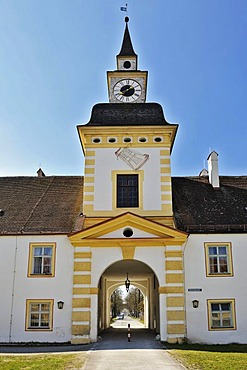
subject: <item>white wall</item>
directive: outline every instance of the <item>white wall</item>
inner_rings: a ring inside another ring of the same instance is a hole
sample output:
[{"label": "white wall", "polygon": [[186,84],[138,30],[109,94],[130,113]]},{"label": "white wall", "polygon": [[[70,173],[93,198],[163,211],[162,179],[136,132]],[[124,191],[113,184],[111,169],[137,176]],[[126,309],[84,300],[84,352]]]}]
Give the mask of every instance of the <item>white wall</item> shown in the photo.
[{"label": "white wall", "polygon": [[[69,242],[67,236],[7,236],[0,238],[0,249],[2,258],[0,260],[0,292],[1,296],[0,323],[0,342],[15,342],[35,341],[48,342],[65,342],[70,341],[71,337],[72,288],[73,272],[73,248]],[[27,276],[29,249],[29,242],[56,242],[56,254],[55,277],[51,278],[28,278]],[[25,331],[26,299],[40,299],[54,299],[54,306],[53,329],[51,332],[45,332]],[[58,310],[56,302],[60,300],[65,302],[63,310]],[[13,319],[12,328],[10,334],[10,326],[11,306],[13,303]],[[14,288],[13,290],[14,269],[15,253],[16,255],[16,268]]]},{"label": "white wall", "polygon": [[[124,170],[132,170],[123,160],[117,158],[115,154],[116,148],[113,149],[109,148],[96,149],[95,162],[95,172],[94,195],[94,210],[112,210],[112,171],[117,170],[119,171]],[[143,154],[149,154],[149,160],[139,169],[144,171],[143,192],[143,210],[161,210],[161,198],[160,175],[160,148],[133,148]]]},{"label": "white wall", "polygon": [[[191,341],[195,342],[214,343],[228,343],[232,342],[247,343],[247,322],[246,318],[247,296],[246,292],[247,270],[246,266],[247,256],[247,238],[246,234],[207,234],[203,235],[190,235],[185,250],[185,281],[186,303],[187,331],[187,338]],[[206,277],[204,242],[232,242],[233,271],[234,276],[230,277]],[[237,330],[208,331],[207,299],[231,299],[234,298],[236,305],[236,320]],[[196,310],[191,306],[194,299],[199,300],[199,306]],[[203,292],[188,292],[188,288],[201,288]]]}]

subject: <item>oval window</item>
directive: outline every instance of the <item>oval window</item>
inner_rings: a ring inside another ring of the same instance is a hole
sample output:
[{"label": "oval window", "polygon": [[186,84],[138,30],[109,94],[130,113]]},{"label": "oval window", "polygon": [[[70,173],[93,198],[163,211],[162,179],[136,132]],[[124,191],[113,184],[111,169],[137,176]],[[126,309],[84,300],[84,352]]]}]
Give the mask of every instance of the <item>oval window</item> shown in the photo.
[{"label": "oval window", "polygon": [[132,236],[133,234],[133,230],[131,228],[127,228],[123,230],[123,235],[128,238]]},{"label": "oval window", "polygon": [[101,139],[99,138],[94,138],[93,141],[93,143],[100,143],[101,141]]},{"label": "oval window", "polygon": [[116,142],[116,138],[109,138],[108,141],[110,143],[115,143]]},{"label": "oval window", "polygon": [[162,142],[162,138],[160,137],[155,137],[154,140],[156,142]]},{"label": "oval window", "polygon": [[126,137],[122,140],[125,142],[131,142],[131,138],[130,137]]},{"label": "oval window", "polygon": [[146,142],[148,140],[144,137],[142,137],[138,139],[140,143],[141,142]]}]

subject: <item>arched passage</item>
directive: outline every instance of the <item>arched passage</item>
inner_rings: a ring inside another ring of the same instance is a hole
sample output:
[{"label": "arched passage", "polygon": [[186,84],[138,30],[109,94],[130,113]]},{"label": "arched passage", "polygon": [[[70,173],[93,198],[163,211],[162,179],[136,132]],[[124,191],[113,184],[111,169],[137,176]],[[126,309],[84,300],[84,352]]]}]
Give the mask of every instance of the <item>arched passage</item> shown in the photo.
[{"label": "arched passage", "polygon": [[153,270],[145,263],[135,260],[122,260],[114,263],[105,270],[101,276],[99,283],[98,312],[98,330],[99,332],[110,327],[110,318],[111,294],[119,287],[123,285],[127,276],[127,272],[130,282],[130,286],[133,285],[141,290],[144,296],[144,321],[145,327],[159,332],[160,321],[159,308],[159,290],[158,292],[159,285],[158,280]]}]

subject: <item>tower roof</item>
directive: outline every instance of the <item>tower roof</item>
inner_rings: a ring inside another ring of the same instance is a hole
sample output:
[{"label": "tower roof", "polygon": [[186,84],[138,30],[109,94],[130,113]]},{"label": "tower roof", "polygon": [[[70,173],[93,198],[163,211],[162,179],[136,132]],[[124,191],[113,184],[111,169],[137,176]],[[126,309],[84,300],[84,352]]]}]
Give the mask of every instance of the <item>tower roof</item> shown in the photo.
[{"label": "tower roof", "polygon": [[137,103],[133,104],[127,103],[100,103],[93,106],[90,120],[87,125],[94,126],[146,126],[144,125],[150,126],[154,125],[158,126],[169,125],[164,116],[163,110],[160,104],[156,103]]},{"label": "tower roof", "polygon": [[120,52],[118,55],[119,56],[136,56],[136,54],[134,51],[130,35],[128,27],[128,23],[129,19],[130,18],[126,17],[125,18],[126,25],[125,30],[122,45]]}]

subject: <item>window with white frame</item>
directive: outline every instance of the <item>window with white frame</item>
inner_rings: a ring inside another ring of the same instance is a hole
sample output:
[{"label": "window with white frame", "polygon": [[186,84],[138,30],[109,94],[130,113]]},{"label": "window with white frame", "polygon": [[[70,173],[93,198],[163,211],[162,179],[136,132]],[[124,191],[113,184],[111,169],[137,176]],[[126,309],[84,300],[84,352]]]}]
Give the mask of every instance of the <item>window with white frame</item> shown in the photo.
[{"label": "window with white frame", "polygon": [[28,299],[26,303],[26,330],[52,330],[53,305],[53,300],[46,299],[44,300],[30,300]]},{"label": "window with white frame", "polygon": [[231,247],[231,243],[213,243],[205,243],[206,266],[206,270],[207,276],[233,276],[232,258]]},{"label": "window with white frame", "polygon": [[30,243],[29,258],[28,275],[29,277],[36,276],[34,277],[40,276],[44,276],[51,277],[55,275],[55,243]]},{"label": "window with white frame", "polygon": [[236,328],[235,311],[235,301],[234,299],[230,299],[228,300],[208,300],[208,306],[209,326],[209,330],[224,330],[222,329],[231,330],[235,330]]}]

